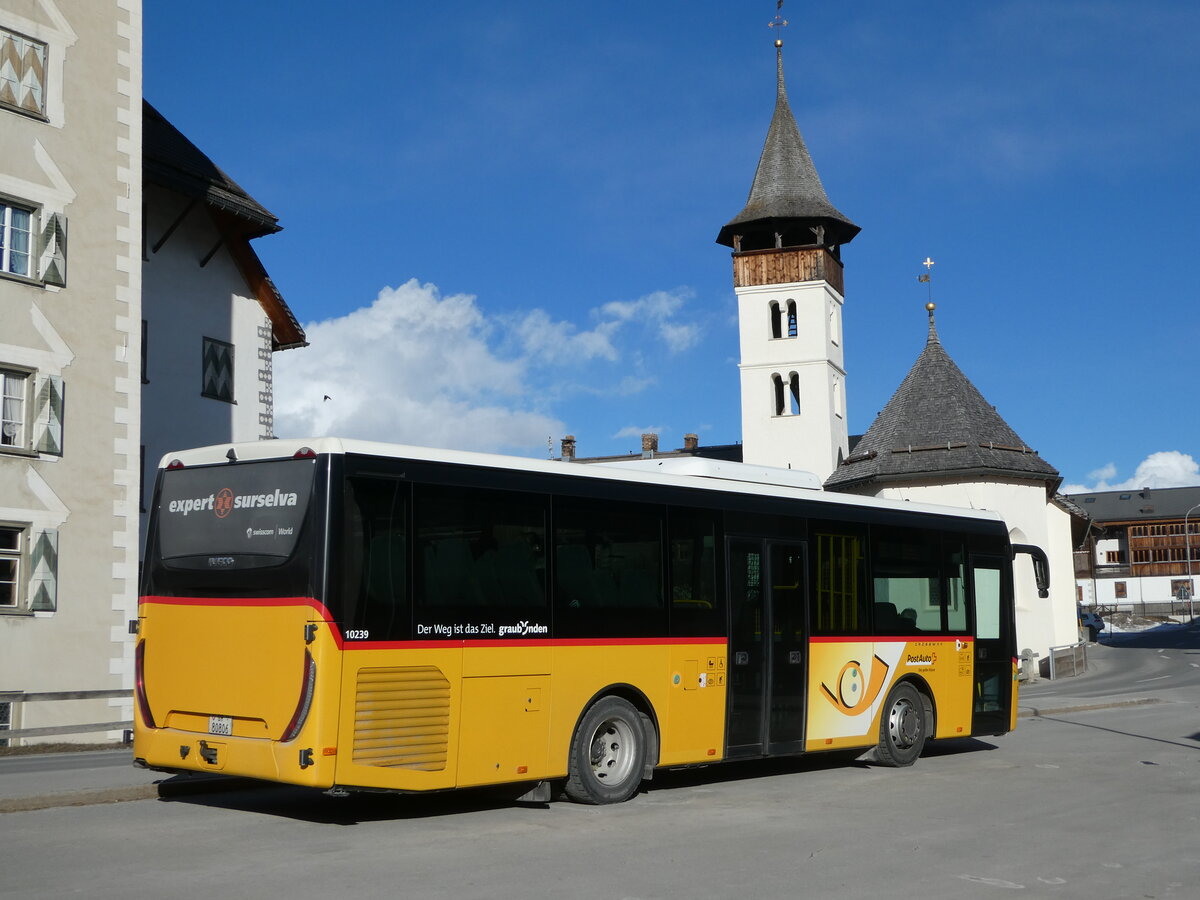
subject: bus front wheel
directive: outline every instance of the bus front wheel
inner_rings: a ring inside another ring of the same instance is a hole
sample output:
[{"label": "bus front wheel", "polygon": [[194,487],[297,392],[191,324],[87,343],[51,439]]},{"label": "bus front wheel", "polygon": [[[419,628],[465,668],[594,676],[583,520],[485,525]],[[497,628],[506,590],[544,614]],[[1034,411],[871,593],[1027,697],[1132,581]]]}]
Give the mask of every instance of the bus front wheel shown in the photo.
[{"label": "bus front wheel", "polygon": [[907,682],[895,686],[888,696],[881,716],[879,742],[876,755],[877,761],[884,765],[898,767],[912,765],[921,754],[927,737],[928,723],[924,701],[917,689]]},{"label": "bus front wheel", "polygon": [[635,793],[641,782],[646,758],[647,744],[641,716],[634,706],[620,697],[610,696],[599,700],[589,708],[580,721],[571,742],[565,791],[568,797],[577,802],[596,805],[624,802]]}]

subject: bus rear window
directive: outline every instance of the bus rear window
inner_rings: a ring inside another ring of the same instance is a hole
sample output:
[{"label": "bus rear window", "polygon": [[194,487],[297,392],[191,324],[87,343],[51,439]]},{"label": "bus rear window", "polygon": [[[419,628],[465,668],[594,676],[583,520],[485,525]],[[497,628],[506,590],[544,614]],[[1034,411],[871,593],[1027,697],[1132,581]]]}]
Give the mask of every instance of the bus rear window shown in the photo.
[{"label": "bus rear window", "polygon": [[157,512],[159,557],[172,568],[239,569],[276,565],[290,557],[296,547],[312,493],[316,463],[314,458],[164,470]]}]

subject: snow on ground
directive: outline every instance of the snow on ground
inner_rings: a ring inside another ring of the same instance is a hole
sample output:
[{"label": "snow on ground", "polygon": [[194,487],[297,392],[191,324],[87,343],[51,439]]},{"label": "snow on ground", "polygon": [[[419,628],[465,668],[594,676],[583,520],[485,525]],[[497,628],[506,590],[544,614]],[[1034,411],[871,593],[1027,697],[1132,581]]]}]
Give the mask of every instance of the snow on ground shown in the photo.
[{"label": "snow on ground", "polygon": [[1189,623],[1189,619],[1185,616],[1168,618],[1147,618],[1127,613],[1119,612],[1110,614],[1104,617],[1105,628],[1102,634],[1139,634],[1151,631],[1166,631],[1175,630],[1186,627]]}]

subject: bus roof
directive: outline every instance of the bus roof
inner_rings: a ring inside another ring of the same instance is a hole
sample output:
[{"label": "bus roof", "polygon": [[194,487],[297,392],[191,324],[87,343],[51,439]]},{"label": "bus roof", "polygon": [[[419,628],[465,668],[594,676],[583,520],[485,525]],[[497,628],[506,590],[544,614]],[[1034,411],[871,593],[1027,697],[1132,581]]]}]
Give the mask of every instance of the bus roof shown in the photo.
[{"label": "bus roof", "polygon": [[575,477],[690,488],[808,500],[855,507],[929,513],[984,520],[1003,521],[994,511],[890,500],[845,493],[826,492],[812,473],[730,462],[695,459],[641,459],[617,463],[591,464],[336,438],[324,437],[307,439],[284,439],[214,445],[169,453],[162,458],[158,467],[163,468],[176,461],[186,466],[287,459],[306,449],[319,454],[351,454]]}]

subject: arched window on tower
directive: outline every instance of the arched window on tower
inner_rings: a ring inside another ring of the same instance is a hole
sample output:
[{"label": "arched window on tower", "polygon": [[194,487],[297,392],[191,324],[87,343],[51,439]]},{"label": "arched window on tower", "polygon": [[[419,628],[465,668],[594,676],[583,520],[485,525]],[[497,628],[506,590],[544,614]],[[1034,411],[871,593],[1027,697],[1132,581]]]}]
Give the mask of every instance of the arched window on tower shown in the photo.
[{"label": "arched window on tower", "polygon": [[782,325],[782,315],[780,306],[777,301],[772,301],[769,305],[770,327],[770,334],[772,339],[778,339],[783,336]]},{"label": "arched window on tower", "polygon": [[837,304],[831,301],[829,305],[829,331],[831,342],[835,345],[840,345],[840,322]]},{"label": "arched window on tower", "polygon": [[784,383],[782,377],[777,372],[771,375],[772,382],[774,413],[775,417],[784,415],[785,407],[785,396]]},{"label": "arched window on tower", "polygon": [[800,390],[798,373],[793,371],[789,376],[789,406],[791,415],[799,415],[801,410],[800,407]]},{"label": "arched window on tower", "polygon": [[844,418],[844,412],[842,388],[841,380],[835,377],[833,381],[833,410],[836,417],[840,418]]},{"label": "arched window on tower", "polygon": [[795,300],[787,300],[787,335],[791,338],[797,337],[798,333],[797,322],[797,308]]}]

